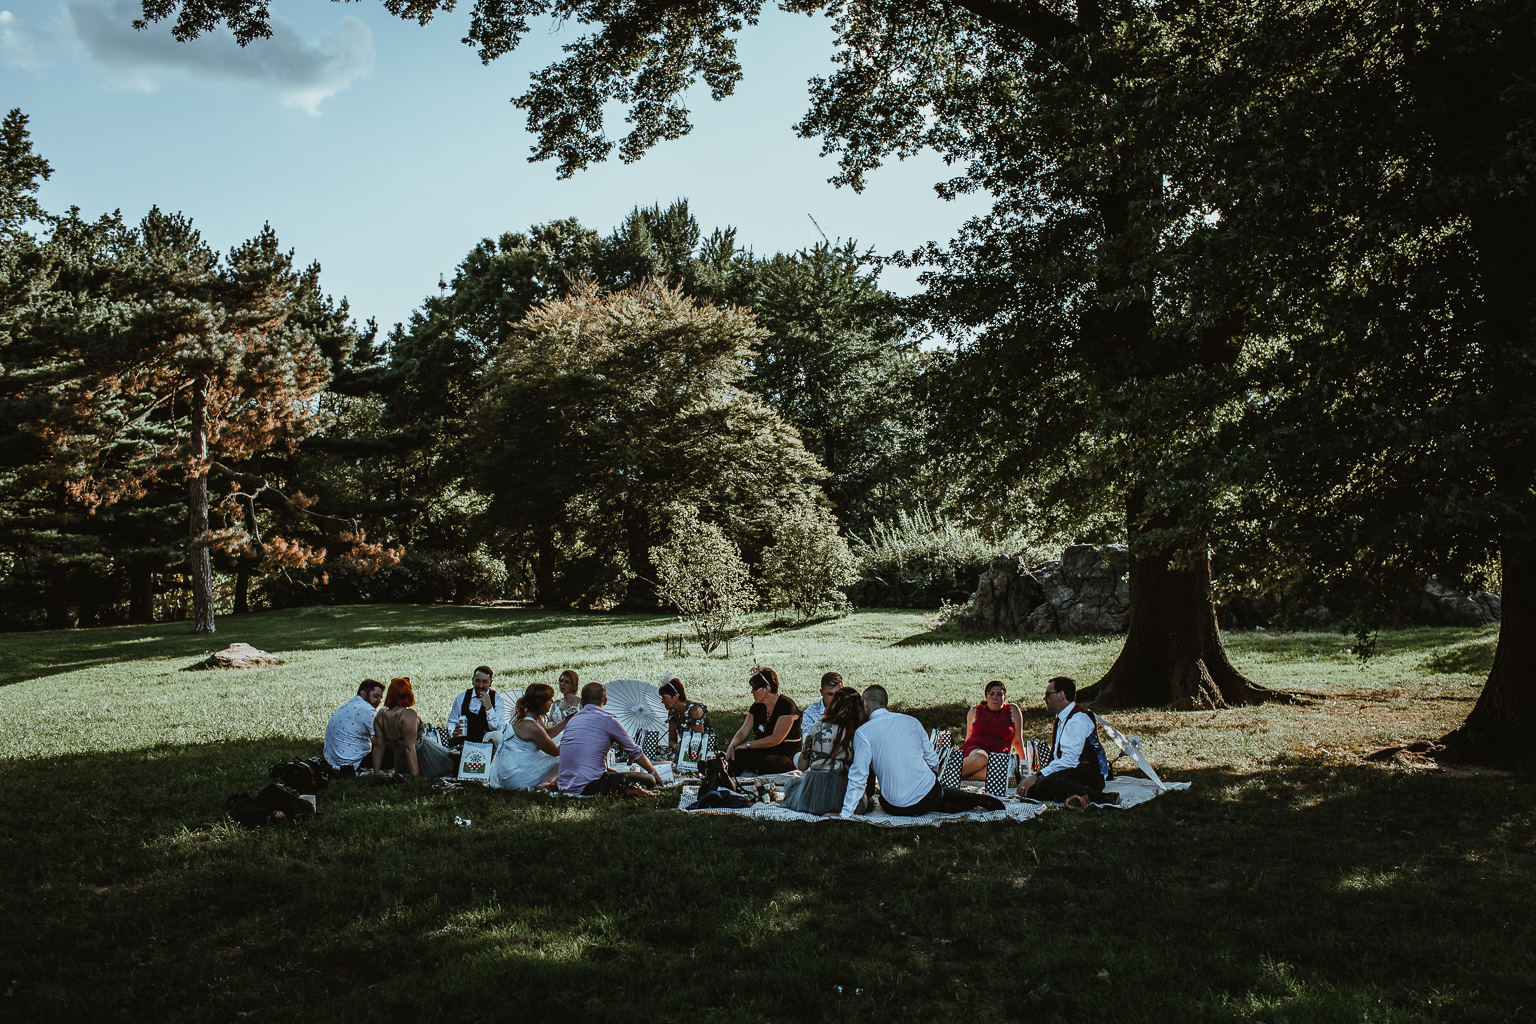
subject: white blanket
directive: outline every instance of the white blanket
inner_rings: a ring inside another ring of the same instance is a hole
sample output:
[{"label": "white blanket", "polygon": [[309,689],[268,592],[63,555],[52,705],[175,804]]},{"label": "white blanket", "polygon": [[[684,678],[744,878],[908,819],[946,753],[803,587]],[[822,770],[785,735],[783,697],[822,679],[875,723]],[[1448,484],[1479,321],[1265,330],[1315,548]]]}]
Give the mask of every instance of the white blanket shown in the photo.
[{"label": "white blanket", "polygon": [[[932,813],[917,817],[892,816],[883,811],[878,804],[870,814],[855,816],[854,821],[885,827],[935,825],[958,821],[984,821],[1025,820],[1041,814],[1052,805],[1030,800],[1021,800],[1011,794],[1003,799],[1004,807],[1001,811],[974,811],[946,814]],[[789,810],[782,802],[758,803],[742,809],[710,808],[687,813],[729,814],[764,820],[820,822],[834,819]],[[1105,791],[1121,794],[1119,805],[1097,805],[1106,809],[1125,809],[1147,802],[1160,794],[1158,786],[1149,780],[1135,777],[1119,777],[1106,784]],[[686,810],[697,800],[697,785],[684,787],[678,810]],[[799,773],[789,773],[784,775],[760,777],[780,782],[780,788]],[[1164,791],[1189,789],[1190,782],[1164,783]],[[964,788],[979,792],[982,785],[967,783]]]}]

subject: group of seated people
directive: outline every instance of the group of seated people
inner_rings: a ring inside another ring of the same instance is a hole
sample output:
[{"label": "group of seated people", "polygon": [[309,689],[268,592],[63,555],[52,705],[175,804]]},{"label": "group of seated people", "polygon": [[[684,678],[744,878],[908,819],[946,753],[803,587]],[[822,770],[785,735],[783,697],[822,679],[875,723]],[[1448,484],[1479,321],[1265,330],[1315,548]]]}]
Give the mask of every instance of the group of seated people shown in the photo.
[{"label": "group of seated people", "polygon": [[[559,693],[547,683],[533,683],[515,700],[509,719],[488,666],[474,671],[471,686],[454,699],[444,734],[431,729],[414,709],[415,699],[409,678],[393,679],[388,688],[374,679],[363,680],[356,696],[336,710],[327,724],[324,757],[335,773],[345,775],[370,766],[431,777],[457,772],[456,746],[465,740],[492,743],[494,753],[486,782],[501,789],[554,790],[573,795],[649,795],[663,782],[650,759],[616,717],[605,710],[606,688],[597,682],[581,685],[576,671],[566,670],[558,677]],[[906,816],[1003,806],[996,798],[937,783],[942,758],[915,717],[889,711],[887,690],[877,684],[857,692],[832,671],[821,677],[821,696],[802,711],[781,688],[772,668],[754,668],[749,678],[751,709],[722,752],[733,774],[802,772],[786,789],[785,802],[791,810],[846,818],[872,809],[876,800],[887,813]],[[1045,705],[1054,717],[1050,760],[1021,778],[1018,796],[1077,804],[1118,802],[1117,794],[1103,792],[1110,770],[1092,711],[1075,702],[1075,682],[1056,676],[1045,687]],[[994,680],[984,688],[984,699],[969,710],[962,753],[962,778],[985,778],[991,755],[1017,752],[1024,769],[1030,769],[1021,709],[1007,700],[1006,685]],[[715,739],[708,707],[688,698],[683,681],[674,678],[658,688],[667,713],[667,745],[657,756],[674,757],[693,733]],[[630,771],[608,767],[608,753],[616,745],[629,758]]]}]

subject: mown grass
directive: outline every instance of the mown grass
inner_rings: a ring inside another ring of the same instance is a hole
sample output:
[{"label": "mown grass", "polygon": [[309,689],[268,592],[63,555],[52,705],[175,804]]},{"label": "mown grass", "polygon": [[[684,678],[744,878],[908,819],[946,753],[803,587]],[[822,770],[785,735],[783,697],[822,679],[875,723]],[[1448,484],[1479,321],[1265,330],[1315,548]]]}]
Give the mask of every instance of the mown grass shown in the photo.
[{"label": "mown grass", "polygon": [[[440,715],[475,664],[490,662],[507,691],[575,666],[586,678],[655,678],[674,667],[731,728],[745,709],[747,657],[664,659],[665,618],[579,616],[489,609],[365,607],[225,619],[218,642],[186,635],[184,624],[0,637],[0,753],[7,768],[0,899],[9,927],[0,932],[0,1018],[23,1020],[502,1020],[616,1016],[663,1021],[823,1020],[1473,1021],[1521,1019],[1535,1007],[1536,787],[1521,779],[1361,761],[1371,747],[1452,728],[1476,696],[1491,630],[1416,630],[1382,637],[1380,657],[1361,671],[1337,634],[1231,635],[1232,659],[1259,682],[1312,695],[1306,703],[1180,715],[1149,710],[1116,717],[1144,739],[1165,774],[1195,785],[1128,812],[1051,812],[1028,823],[894,830],[830,823],[771,826],[667,811],[677,799],[573,801],[407,783],[338,782],[320,796],[321,815],[291,832],[242,832],[219,822],[224,796],[258,788],[271,761],[316,751],[324,719],[362,676],[412,675],[429,715]],[[856,685],[878,681],[928,723],[957,725],[985,679],[1002,677],[1042,731],[1037,691],[1059,671],[1089,681],[1115,657],[1117,639],[988,640],[934,636],[909,612],[862,612],[843,620],[759,629],[754,648],[797,698],[812,696],[819,672],[835,667]],[[182,672],[182,666],[236,638],[282,655],[287,665],[248,672]]]}]

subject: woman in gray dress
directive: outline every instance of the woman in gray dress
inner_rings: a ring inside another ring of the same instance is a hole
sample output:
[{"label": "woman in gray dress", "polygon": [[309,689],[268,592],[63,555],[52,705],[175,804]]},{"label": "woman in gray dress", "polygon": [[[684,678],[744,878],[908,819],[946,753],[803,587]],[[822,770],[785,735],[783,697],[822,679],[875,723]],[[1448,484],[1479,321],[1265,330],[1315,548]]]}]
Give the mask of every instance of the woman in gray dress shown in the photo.
[{"label": "woman in gray dress", "polygon": [[[804,737],[803,748],[795,763],[804,773],[786,787],[785,806],[791,810],[815,814],[837,813],[841,809],[846,792],[849,767],[852,761],[855,731],[868,719],[862,696],[852,687],[842,687],[836,691],[823,716]],[[860,802],[860,812],[865,809],[867,797]]]}]

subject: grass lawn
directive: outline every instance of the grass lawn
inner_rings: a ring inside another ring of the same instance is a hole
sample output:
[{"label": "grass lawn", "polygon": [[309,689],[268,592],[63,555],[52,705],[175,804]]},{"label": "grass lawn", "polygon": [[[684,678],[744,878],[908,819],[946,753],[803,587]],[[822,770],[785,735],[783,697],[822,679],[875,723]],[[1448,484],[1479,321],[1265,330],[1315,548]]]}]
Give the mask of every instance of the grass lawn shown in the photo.
[{"label": "grass lawn", "polygon": [[[339,782],[320,795],[321,815],[291,832],[242,832],[220,822],[225,796],[259,789],[273,760],[317,752],[325,719],[363,677],[412,676],[425,717],[438,722],[476,664],[490,663],[504,692],[576,667],[586,681],[679,674],[726,732],[742,719],[751,656],[664,658],[668,619],[453,607],[368,606],[224,618],[217,641],[188,635],[186,624],[0,636],[0,757],[5,765],[7,826],[1,833],[0,1020],[486,1020],[620,1017],[645,1021],[882,1020],[1510,1021],[1536,1016],[1536,786],[1521,778],[1361,760],[1375,746],[1444,732],[1464,718],[1492,658],[1494,629],[1420,629],[1382,636],[1379,657],[1361,671],[1337,634],[1231,634],[1232,660],[1258,682],[1311,695],[1303,703],[1187,714],[1152,711],[1114,714],[1167,776],[1195,786],[1131,811],[1050,812],[1030,822],[889,830],[837,823],[779,825],[670,813],[677,799],[577,801],[407,783]],[[986,679],[1005,679],[1035,734],[1048,735],[1038,695],[1051,674],[1091,681],[1115,658],[1120,638],[989,640],[931,634],[914,612],[871,611],[802,626],[759,622],[751,654],[776,669],[797,702],[813,698],[820,672],[835,667],[853,684],[884,683],[896,704],[932,725],[959,726]],[[183,667],[236,639],[282,655],[286,665],[247,672],[182,672]]]}]

